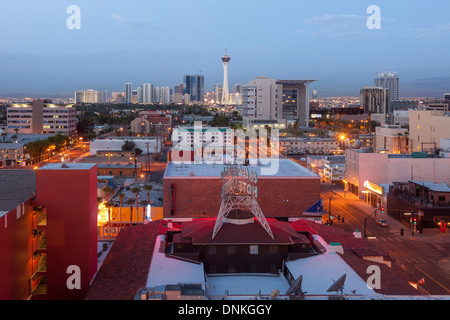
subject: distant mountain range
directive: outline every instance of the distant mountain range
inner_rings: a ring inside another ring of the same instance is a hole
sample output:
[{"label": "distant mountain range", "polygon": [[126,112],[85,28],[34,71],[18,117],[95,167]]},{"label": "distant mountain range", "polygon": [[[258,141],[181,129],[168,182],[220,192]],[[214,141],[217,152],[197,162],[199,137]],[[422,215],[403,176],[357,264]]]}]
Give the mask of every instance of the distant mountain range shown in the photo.
[{"label": "distant mountain range", "polygon": [[450,93],[450,77],[438,77],[434,78],[419,79],[414,81],[404,83],[400,82],[400,95],[403,97],[424,97],[443,98],[445,93]]},{"label": "distant mountain range", "polygon": [[10,93],[0,94],[0,98],[11,98],[22,99],[26,98],[39,99],[58,99],[73,98],[75,94],[71,93],[52,94],[48,95],[46,94],[42,94],[22,93],[12,92]]}]

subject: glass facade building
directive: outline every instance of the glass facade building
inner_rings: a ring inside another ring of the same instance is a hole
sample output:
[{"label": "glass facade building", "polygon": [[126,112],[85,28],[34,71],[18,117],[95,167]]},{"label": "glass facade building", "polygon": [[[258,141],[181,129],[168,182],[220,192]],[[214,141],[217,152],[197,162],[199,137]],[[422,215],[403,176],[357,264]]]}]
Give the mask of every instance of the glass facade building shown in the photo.
[{"label": "glass facade building", "polygon": [[184,78],[184,90],[183,94],[189,94],[190,96],[190,100],[194,102],[203,102],[204,90],[204,76],[202,75],[185,75]]}]

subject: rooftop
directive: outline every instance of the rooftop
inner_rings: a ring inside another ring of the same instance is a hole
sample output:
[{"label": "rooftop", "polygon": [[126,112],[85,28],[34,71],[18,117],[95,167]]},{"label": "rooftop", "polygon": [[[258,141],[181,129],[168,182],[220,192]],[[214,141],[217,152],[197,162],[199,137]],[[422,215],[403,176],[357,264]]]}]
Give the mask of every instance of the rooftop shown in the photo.
[{"label": "rooftop", "polygon": [[4,169],[0,171],[0,211],[9,211],[13,209],[33,195],[36,189],[36,174],[35,170],[28,170],[24,169],[16,170],[10,170]]},{"label": "rooftop", "polygon": [[450,187],[444,182],[441,184],[434,183],[429,181],[409,181],[412,183],[419,185],[428,189],[432,191],[441,192],[450,192]]},{"label": "rooftop", "polygon": [[[259,178],[269,177],[274,176],[272,177],[307,178],[318,178],[318,175],[295,162],[289,159],[276,159],[268,161],[268,164],[249,165],[247,169],[255,171]],[[227,164],[213,164],[201,163],[197,164],[193,163],[183,164],[176,164],[173,162],[169,162],[165,171],[164,178],[181,177],[195,177],[193,178],[203,177],[220,178],[223,170]]]},{"label": "rooftop", "polygon": [[66,163],[63,167],[63,163],[49,163],[42,167],[37,170],[88,170],[96,166],[96,163]]}]

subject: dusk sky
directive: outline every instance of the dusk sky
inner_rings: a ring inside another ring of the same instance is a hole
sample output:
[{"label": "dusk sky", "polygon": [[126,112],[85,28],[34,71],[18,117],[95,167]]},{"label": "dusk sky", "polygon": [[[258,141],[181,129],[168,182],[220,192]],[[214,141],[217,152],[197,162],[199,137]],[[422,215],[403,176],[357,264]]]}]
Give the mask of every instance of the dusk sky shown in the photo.
[{"label": "dusk sky", "polygon": [[[202,73],[205,77],[205,90],[212,90],[214,84],[223,82],[222,58],[226,45],[231,59],[229,70],[230,88],[236,83],[246,84],[257,76],[267,76],[278,79],[312,79],[319,80],[310,87],[323,95],[358,95],[361,87],[373,84],[375,73],[382,71],[397,71],[402,83],[429,78],[450,77],[450,2],[446,0],[418,1],[331,0],[315,1],[291,0],[229,0],[225,1],[209,0],[70,0],[1,0],[0,5],[0,94],[15,93],[49,94],[72,93],[76,90],[91,89],[114,91],[124,91],[125,82],[132,82],[134,88],[146,82],[159,86],[174,86],[183,82],[183,75]],[[81,30],[69,30],[65,23],[70,15],[66,12],[68,5],[78,5],[81,10]],[[366,10],[372,4],[381,8],[381,30],[369,30],[365,24],[370,15]]]}]

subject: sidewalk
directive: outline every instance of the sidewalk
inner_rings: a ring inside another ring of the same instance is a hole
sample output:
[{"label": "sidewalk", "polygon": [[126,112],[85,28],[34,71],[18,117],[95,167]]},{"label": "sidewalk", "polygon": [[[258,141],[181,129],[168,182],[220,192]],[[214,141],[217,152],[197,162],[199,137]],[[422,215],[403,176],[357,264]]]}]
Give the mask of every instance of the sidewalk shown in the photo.
[{"label": "sidewalk", "polygon": [[[377,217],[387,221],[388,223],[388,232],[392,233],[399,236],[402,228],[404,231],[404,237],[410,240],[427,242],[428,243],[450,243],[450,229],[445,233],[441,233],[439,228],[424,228],[422,233],[416,232],[413,236],[409,227],[401,222],[391,217],[386,213],[382,214],[378,211]],[[369,215],[376,209],[366,203],[357,196],[349,191],[339,190],[332,190],[337,194],[342,197],[346,199],[355,201],[361,209]]]}]

